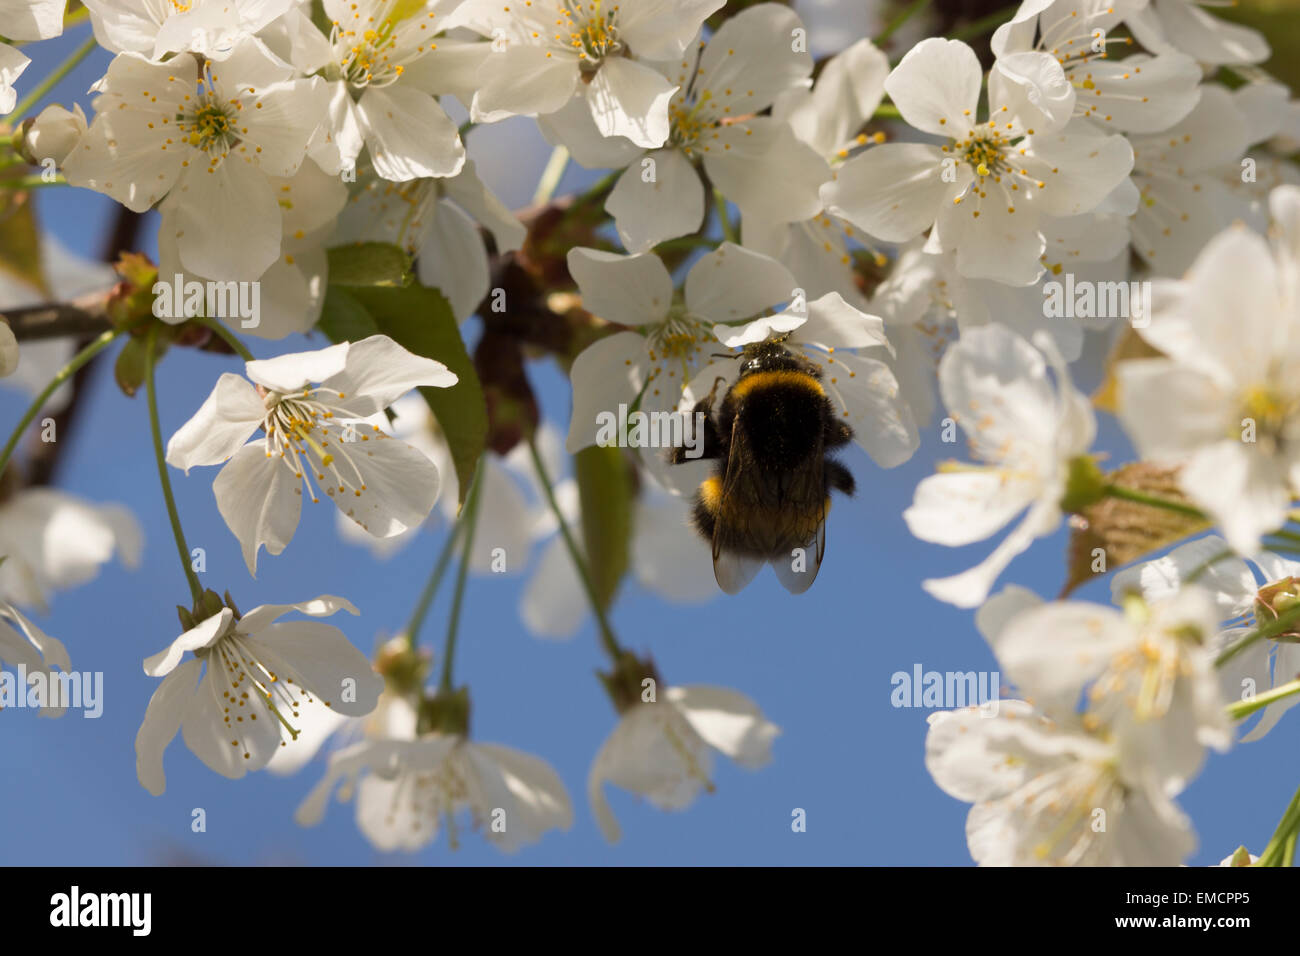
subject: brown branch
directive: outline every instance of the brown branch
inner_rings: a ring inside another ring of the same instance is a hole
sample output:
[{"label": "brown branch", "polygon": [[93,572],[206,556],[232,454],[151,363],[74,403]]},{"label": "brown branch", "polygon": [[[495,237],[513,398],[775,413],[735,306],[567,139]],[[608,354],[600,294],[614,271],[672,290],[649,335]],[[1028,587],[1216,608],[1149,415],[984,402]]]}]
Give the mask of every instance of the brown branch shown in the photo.
[{"label": "brown branch", "polygon": [[66,303],[49,303],[7,310],[0,313],[8,322],[18,342],[40,340],[67,336],[92,337],[104,331],[110,327],[105,307],[109,293],[102,292]]}]

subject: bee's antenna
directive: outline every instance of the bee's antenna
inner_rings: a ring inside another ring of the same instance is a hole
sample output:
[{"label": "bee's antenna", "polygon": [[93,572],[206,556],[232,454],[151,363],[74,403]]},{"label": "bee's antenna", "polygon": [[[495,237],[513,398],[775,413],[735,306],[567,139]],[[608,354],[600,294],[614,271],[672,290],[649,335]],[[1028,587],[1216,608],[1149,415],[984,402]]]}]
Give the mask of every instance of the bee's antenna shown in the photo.
[{"label": "bee's antenna", "polygon": [[733,352],[731,353],[712,353],[710,357],[716,358],[733,359],[740,357],[738,353]]}]

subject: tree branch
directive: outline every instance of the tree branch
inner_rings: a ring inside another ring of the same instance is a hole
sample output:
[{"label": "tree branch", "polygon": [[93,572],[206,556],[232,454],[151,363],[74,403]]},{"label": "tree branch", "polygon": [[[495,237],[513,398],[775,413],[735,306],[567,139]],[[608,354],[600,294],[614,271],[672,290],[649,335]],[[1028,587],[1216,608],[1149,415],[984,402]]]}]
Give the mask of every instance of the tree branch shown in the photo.
[{"label": "tree branch", "polygon": [[7,310],[0,312],[8,321],[16,339],[20,342],[71,336],[82,337],[98,335],[110,327],[105,307],[109,292],[101,292],[66,303],[49,303]]}]

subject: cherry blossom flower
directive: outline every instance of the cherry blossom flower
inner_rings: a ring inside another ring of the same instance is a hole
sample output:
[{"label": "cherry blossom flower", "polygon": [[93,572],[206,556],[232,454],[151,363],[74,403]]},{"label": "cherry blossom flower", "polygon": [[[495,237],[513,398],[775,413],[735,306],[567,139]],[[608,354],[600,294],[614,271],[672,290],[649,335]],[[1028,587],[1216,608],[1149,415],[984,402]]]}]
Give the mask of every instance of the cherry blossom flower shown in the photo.
[{"label": "cherry blossom flower", "polygon": [[95,118],[80,144],[66,160],[64,171],[70,183],[106,193],[132,210],[142,212],[161,201],[174,219],[179,259],[188,272],[218,280],[250,280],[259,277],[281,254],[281,214],[271,177],[293,177],[303,162],[308,144],[325,114],[325,92],[322,79],[296,79],[294,71],[252,38],[241,40],[223,63],[200,66],[191,54],[183,54],[159,65],[136,53],[119,53],[95,88]]},{"label": "cherry blossom flower", "polygon": [[[318,491],[331,498],[340,510],[372,535],[388,538],[424,521],[439,494],[439,473],[425,455],[406,444],[392,439],[376,425],[358,429],[356,422],[380,411],[414,387],[451,387],[458,379],[440,363],[411,354],[386,336],[376,335],[355,343],[246,363],[247,375],[257,387],[236,375],[225,372],[199,411],[168,442],[167,462],[182,469],[227,462],[212,485],[222,516],[241,543],[250,574],[256,572],[258,550],[264,545],[272,556],[284,550],[297,526],[304,490],[312,502],[319,501]],[[266,437],[247,441],[260,427]]]},{"label": "cherry blossom flower", "polygon": [[803,28],[797,16],[788,7],[767,3],[747,8],[725,21],[696,58],[690,51],[677,60],[659,65],[677,88],[668,105],[668,140],[647,152],[624,138],[607,139],[576,103],[538,120],[547,137],[568,147],[576,161],[586,166],[624,168],[605,204],[626,249],[641,253],[664,241],[694,232],[703,225],[706,201],[702,172],[740,212],[745,221],[758,220],[774,226],[808,220],[822,210],[818,190],[830,174],[815,150],[797,137],[787,122],[759,114],[783,92],[806,85],[812,66],[811,58],[792,41],[792,32]]},{"label": "cherry blossom flower", "polygon": [[[1163,557],[1124,569],[1111,580],[1114,603],[1121,604],[1129,594],[1138,594],[1149,604],[1174,596],[1191,583],[1211,596],[1220,627],[1213,641],[1213,651],[1220,653],[1289,606],[1290,596],[1296,592],[1295,580],[1300,574],[1300,564],[1266,552],[1254,557],[1251,564],[1232,554],[1225,541],[1214,534],[1178,546]],[[1289,642],[1255,641],[1217,666],[1223,701],[1244,699],[1291,680],[1300,672],[1300,656]],[[1295,701],[1289,697],[1268,706],[1258,724],[1241,740],[1245,742],[1261,739]]]},{"label": "cherry blossom flower", "polygon": [[1080,723],[1086,730],[1112,732],[1119,757],[1132,774],[1142,773],[1167,793],[1178,793],[1202,766],[1207,746],[1223,752],[1232,744],[1232,733],[1216,667],[1219,624],[1211,594],[1191,585],[1170,596],[1147,602],[1138,595],[1126,595],[1123,611],[1084,602],[1029,603],[1020,588],[1002,600],[1022,608],[1017,612],[1004,606],[986,611],[981,626],[1006,676],[1045,713],[1060,720],[1073,719],[1081,693],[1086,701]]},{"label": "cherry blossom flower", "polygon": [[982,866],[1101,865],[1176,866],[1196,848],[1188,819],[1161,790],[1140,778],[1128,777],[1114,746],[1074,725],[1056,723],[1023,700],[1002,700],[996,716],[990,718],[977,707],[931,714],[926,741],[925,765],[940,788],[953,797],[973,804],[965,828],[971,856]]},{"label": "cherry blossom flower", "polygon": [[1258,551],[1261,535],[1284,524],[1292,497],[1300,486],[1300,447],[1295,410],[1300,404],[1297,380],[1300,307],[1300,188],[1285,186],[1269,196],[1278,237],[1272,245],[1244,227],[1230,228],[1212,239],[1200,253],[1185,279],[1160,282],[1153,291],[1155,301],[1151,323],[1137,331],[1165,357],[1121,362],[1118,367],[1121,421],[1144,458],[1186,463],[1178,475],[1182,489],[1213,516],[1231,546],[1246,557]]},{"label": "cherry blossom flower", "polygon": [[586,104],[592,120],[602,136],[621,136],[644,148],[660,148],[669,136],[669,100],[678,88],[644,60],[665,61],[682,58],[707,17],[724,5],[725,0],[546,0],[467,0],[458,13],[469,26],[492,40],[493,53],[484,60],[471,114],[479,122],[493,122],[512,115],[544,115],[561,109],[577,94]]},{"label": "cherry blossom flower", "polygon": [[[317,619],[345,610],[356,616],[357,608],[339,597],[323,596],[299,604],[258,606],[241,617],[228,605],[179,636],[171,645],[143,662],[146,675],[164,678],[152,696],[136,738],[137,773],[140,784],[156,797],[166,790],[162,754],[180,730],[187,747],[212,770],[233,780],[265,767],[279,747],[289,747],[297,732],[294,722],[303,706],[316,703],[356,718],[374,710],[384,682],[338,628],[318,621],[279,621],[293,610]],[[193,656],[181,662],[188,650]]]},{"label": "cherry blossom flower", "polygon": [[[910,531],[921,539],[956,547],[990,537],[1022,511],[1027,513],[985,561],[960,575],[922,582],[926,590],[935,597],[963,608],[982,604],[999,574],[1038,537],[1051,533],[1059,524],[1071,462],[1089,452],[1097,427],[1088,401],[1073,385],[1062,359],[1043,333],[1035,337],[1039,350],[1003,326],[994,324],[969,330],[946,352],[939,366],[940,388],[950,417],[966,433],[972,455],[980,464],[953,464],[918,484],[913,504],[903,513]],[[1055,386],[1048,377],[1049,366],[1055,377]]]},{"label": "cherry blossom flower", "polygon": [[54,488],[32,487],[20,490],[0,503],[0,594],[0,600],[46,612],[54,591],[75,588],[93,579],[102,567],[117,555],[128,568],[138,567],[142,548],[142,535],[137,521],[128,509],[118,504],[96,505]]},{"label": "cherry blossom flower", "polygon": [[[1148,133],[1167,128],[1185,117],[1198,100],[1201,69],[1193,57],[1170,50],[1153,57],[1143,54],[1117,60],[1113,55],[1115,48],[1131,44],[1131,38],[1110,36],[1122,20],[1147,4],[1143,0],[1026,0],[1011,21],[1000,26],[993,36],[992,49],[997,58],[990,79],[1010,101],[1019,100],[1016,110],[1025,118],[1047,125],[1079,116],[1104,129]],[[1058,59],[1068,85],[1038,85],[1043,75],[1030,51],[1045,52]]]},{"label": "cherry blossom flower", "polygon": [[463,24],[456,0],[421,0],[412,4],[387,0],[325,0],[324,9],[333,26],[327,40],[305,22],[298,37],[290,41],[289,57],[305,74],[320,70],[328,83],[329,117],[312,149],[313,157],[330,173],[354,168],[363,147],[367,148],[373,171],[383,179],[404,182],[424,177],[455,176],[465,163],[465,151],[456,126],[439,103],[438,94],[455,92],[467,98],[473,90],[472,80],[486,51],[484,44],[451,39],[441,34]]},{"label": "cherry blossom flower", "polygon": [[623,711],[619,723],[598,752],[588,775],[588,798],[602,834],[611,843],[619,840],[622,832],[604,794],[606,782],[644,797],[659,810],[681,810],[691,805],[701,792],[713,792],[712,773],[715,750],[752,771],[770,763],[772,742],[781,730],[766,719],[753,701],[734,690],[704,685],[657,687],[658,702],[632,702]]},{"label": "cherry blossom flower", "polygon": [[[207,317],[220,320],[237,333],[268,339],[282,339],[292,333],[307,333],[318,323],[323,308],[329,272],[326,244],[334,233],[338,217],[348,200],[348,189],[339,178],[325,174],[315,162],[306,161],[292,177],[267,177],[281,214],[281,254],[257,279],[256,314],[249,316],[238,310],[218,310]],[[159,231],[159,278],[179,290],[191,281],[206,283],[211,277],[189,273],[184,267],[180,256],[184,235],[177,207],[164,202]],[[179,324],[192,317],[185,308],[172,308],[171,313],[160,316],[164,322]]]},{"label": "cherry blossom flower", "polygon": [[[908,123],[920,131],[948,140],[942,147],[923,143],[890,143],[875,147],[845,163],[821,193],[828,209],[882,241],[905,242],[933,225],[939,235],[931,240],[956,253],[958,271],[965,277],[994,279],[1012,285],[1029,285],[1040,276],[1046,244],[1041,222],[1043,216],[1069,217],[1093,211],[1125,180],[1133,166],[1133,152],[1124,136],[1105,134],[1088,125],[1073,124],[1067,128],[1037,126],[1020,118],[1020,96],[994,82],[989,85],[989,121],[975,121],[983,73],[974,52],[962,42],[931,38],[912,48],[890,75],[884,86]],[[1025,53],[1019,67],[1022,74],[1033,74],[1036,87],[1052,89],[1067,84],[1060,64],[1048,53]]]},{"label": "cherry blossom flower", "polygon": [[457,846],[456,815],[467,810],[473,827],[501,851],[511,853],[538,840],[550,829],[569,830],[574,816],[567,790],[553,769],[539,758],[504,745],[474,742],[463,734],[434,732],[417,735],[415,713],[409,706],[396,705],[386,727],[368,727],[367,739],[332,754],[325,775],[296,811],[295,818],[301,826],[316,826],[323,818],[327,803],[342,781],[341,801],[351,800],[355,791],[357,826],[378,850],[414,852],[432,842],[445,822],[453,849]]}]

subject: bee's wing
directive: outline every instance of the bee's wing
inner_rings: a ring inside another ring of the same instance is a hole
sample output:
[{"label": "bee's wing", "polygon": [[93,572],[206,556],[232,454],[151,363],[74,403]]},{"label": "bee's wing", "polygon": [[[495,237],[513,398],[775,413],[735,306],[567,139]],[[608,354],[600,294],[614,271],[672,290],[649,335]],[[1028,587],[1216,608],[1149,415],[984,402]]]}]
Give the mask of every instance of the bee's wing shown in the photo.
[{"label": "bee's wing", "polygon": [[825,551],[825,510],[823,506],[821,519],[812,538],[804,548],[802,570],[796,570],[795,566],[796,562],[795,555],[774,559],[769,562],[781,583],[790,594],[801,594],[809,588],[817,577]]},{"label": "bee's wing", "polygon": [[715,554],[714,563],[715,578],[719,586],[725,593],[734,595],[743,590],[753,579],[764,563],[763,559],[733,551],[723,551]]},{"label": "bee's wing", "polygon": [[712,550],[715,578],[720,588],[727,594],[737,594],[750,583],[763,564],[763,560],[723,548],[723,535],[725,504],[728,494],[734,493],[741,479],[741,461],[743,457],[737,450],[744,441],[743,432],[738,428],[739,419],[738,415],[733,421],[726,465],[721,486],[719,515],[714,527]]},{"label": "bee's wing", "polygon": [[819,442],[815,454],[807,469],[804,481],[796,483],[794,501],[808,506],[811,495],[817,495],[811,508],[798,509],[793,517],[797,522],[799,513],[815,519],[815,527],[810,530],[804,525],[803,534],[807,535],[801,556],[790,554],[770,561],[778,579],[790,594],[805,593],[817,577],[825,552],[827,498],[825,489],[824,454]]}]

